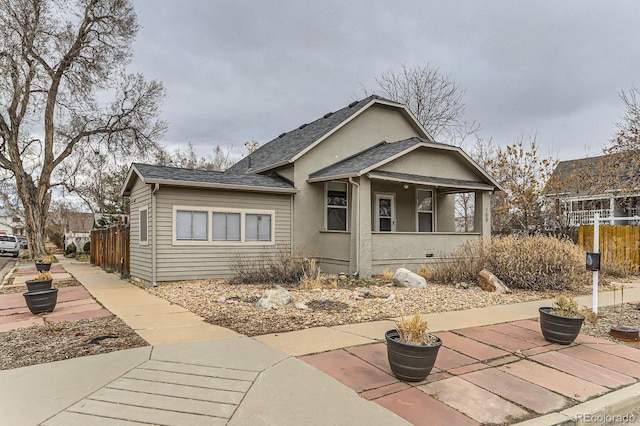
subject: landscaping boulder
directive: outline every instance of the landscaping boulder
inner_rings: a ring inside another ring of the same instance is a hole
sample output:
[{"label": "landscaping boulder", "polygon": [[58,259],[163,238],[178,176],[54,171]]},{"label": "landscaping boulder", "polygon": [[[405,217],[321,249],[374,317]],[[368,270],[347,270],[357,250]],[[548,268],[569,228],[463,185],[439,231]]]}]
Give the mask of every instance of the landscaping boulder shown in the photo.
[{"label": "landscaping boulder", "polygon": [[426,288],[427,284],[425,278],[404,268],[398,268],[395,273],[393,278],[393,282],[395,286],[410,288]]},{"label": "landscaping boulder", "polygon": [[511,290],[498,278],[494,274],[484,268],[478,275],[478,283],[480,287],[484,290],[488,292],[494,292],[498,294],[511,293]]},{"label": "landscaping boulder", "polygon": [[256,308],[271,309],[277,309],[288,304],[291,298],[291,293],[279,285],[274,289],[266,290],[265,292],[257,302],[255,306]]}]

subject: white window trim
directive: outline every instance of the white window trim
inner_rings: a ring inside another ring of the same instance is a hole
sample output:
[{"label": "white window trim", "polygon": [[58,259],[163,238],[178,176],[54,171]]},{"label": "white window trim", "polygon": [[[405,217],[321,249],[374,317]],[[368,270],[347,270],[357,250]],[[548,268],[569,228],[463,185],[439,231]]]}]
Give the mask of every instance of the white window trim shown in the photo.
[{"label": "white window trim", "polygon": [[[138,211],[138,241],[139,245],[149,245],[149,217],[148,206],[144,206],[146,207],[139,208]],[[141,215],[142,211],[146,211],[146,240],[142,240],[141,223]]]},{"label": "white window trim", "polygon": [[[350,195],[350,186],[348,182],[344,181],[329,181],[325,182],[323,195],[324,199],[324,231],[331,232],[349,232],[350,217],[349,213]],[[347,205],[343,207],[344,206],[330,206],[328,203],[328,189],[329,183],[340,183],[346,185]],[[346,211],[346,230],[328,230],[328,208],[344,208]]]},{"label": "white window trim", "polygon": [[[374,196],[375,202],[374,206],[375,212],[375,232],[380,232],[391,233],[396,232],[396,193],[374,192]],[[379,214],[379,198],[391,198],[391,231],[380,231]]]},{"label": "white window trim", "polygon": [[436,213],[435,215],[436,207],[436,196],[435,198],[436,193],[433,188],[421,187],[416,187],[415,191],[415,195],[414,199],[416,204],[415,216],[415,220],[416,232],[424,234],[427,234],[431,232],[419,232],[419,213],[417,201],[418,199],[418,191],[430,191],[432,195],[432,211],[421,211],[425,213],[431,212],[432,218],[432,229],[431,233],[436,232]]},{"label": "white window trim", "polygon": [[[172,245],[181,246],[256,246],[264,246],[275,245],[275,220],[276,222],[275,210],[226,208],[222,207],[211,207],[174,205],[172,219]],[[203,241],[181,240],[177,240],[176,235],[177,230],[176,223],[178,210],[199,211],[207,213],[207,225],[208,229],[207,236],[207,240]],[[213,212],[222,213],[240,213],[240,241],[213,241]],[[271,241],[245,241],[245,218],[246,214],[259,214],[271,216]]]}]

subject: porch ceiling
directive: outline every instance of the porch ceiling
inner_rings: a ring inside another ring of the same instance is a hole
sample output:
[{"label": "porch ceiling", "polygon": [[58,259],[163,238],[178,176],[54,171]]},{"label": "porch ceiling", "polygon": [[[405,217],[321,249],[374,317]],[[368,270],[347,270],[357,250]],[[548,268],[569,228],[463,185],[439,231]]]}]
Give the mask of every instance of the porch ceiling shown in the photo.
[{"label": "porch ceiling", "polygon": [[371,179],[375,179],[403,183],[419,185],[425,185],[440,188],[462,189],[471,190],[485,190],[490,191],[495,190],[493,186],[481,182],[426,176],[404,173],[381,171],[371,171],[368,174]]}]

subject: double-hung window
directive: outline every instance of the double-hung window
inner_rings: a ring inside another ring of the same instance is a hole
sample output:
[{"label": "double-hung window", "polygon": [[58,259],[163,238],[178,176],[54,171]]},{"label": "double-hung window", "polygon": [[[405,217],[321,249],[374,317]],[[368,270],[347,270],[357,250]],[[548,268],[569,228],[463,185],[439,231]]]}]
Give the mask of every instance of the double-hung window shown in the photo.
[{"label": "double-hung window", "polygon": [[208,211],[188,210],[177,210],[176,215],[176,240],[181,241],[208,241]]},{"label": "double-hung window", "polygon": [[433,190],[428,190],[418,189],[417,192],[417,203],[416,201],[417,208],[418,232],[433,232]]},{"label": "double-hung window", "polygon": [[326,229],[328,230],[347,231],[347,216],[348,207],[347,186],[347,182],[328,182],[326,185]]},{"label": "double-hung window", "polygon": [[223,212],[214,212],[212,217],[213,219],[213,241],[241,241],[241,213]]},{"label": "double-hung window", "polygon": [[267,214],[251,214],[247,213],[245,216],[245,241],[271,241],[271,215]]}]

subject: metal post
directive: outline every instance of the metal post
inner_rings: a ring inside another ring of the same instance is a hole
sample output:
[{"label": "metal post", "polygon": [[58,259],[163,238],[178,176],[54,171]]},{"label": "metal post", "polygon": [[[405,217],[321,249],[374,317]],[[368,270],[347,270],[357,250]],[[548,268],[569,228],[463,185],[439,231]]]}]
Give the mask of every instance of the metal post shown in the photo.
[{"label": "metal post", "polygon": [[[593,271],[593,306],[592,310],[596,315],[598,312],[598,285],[599,271]],[[593,253],[599,253],[599,213],[596,212],[594,215],[594,242]]]}]

